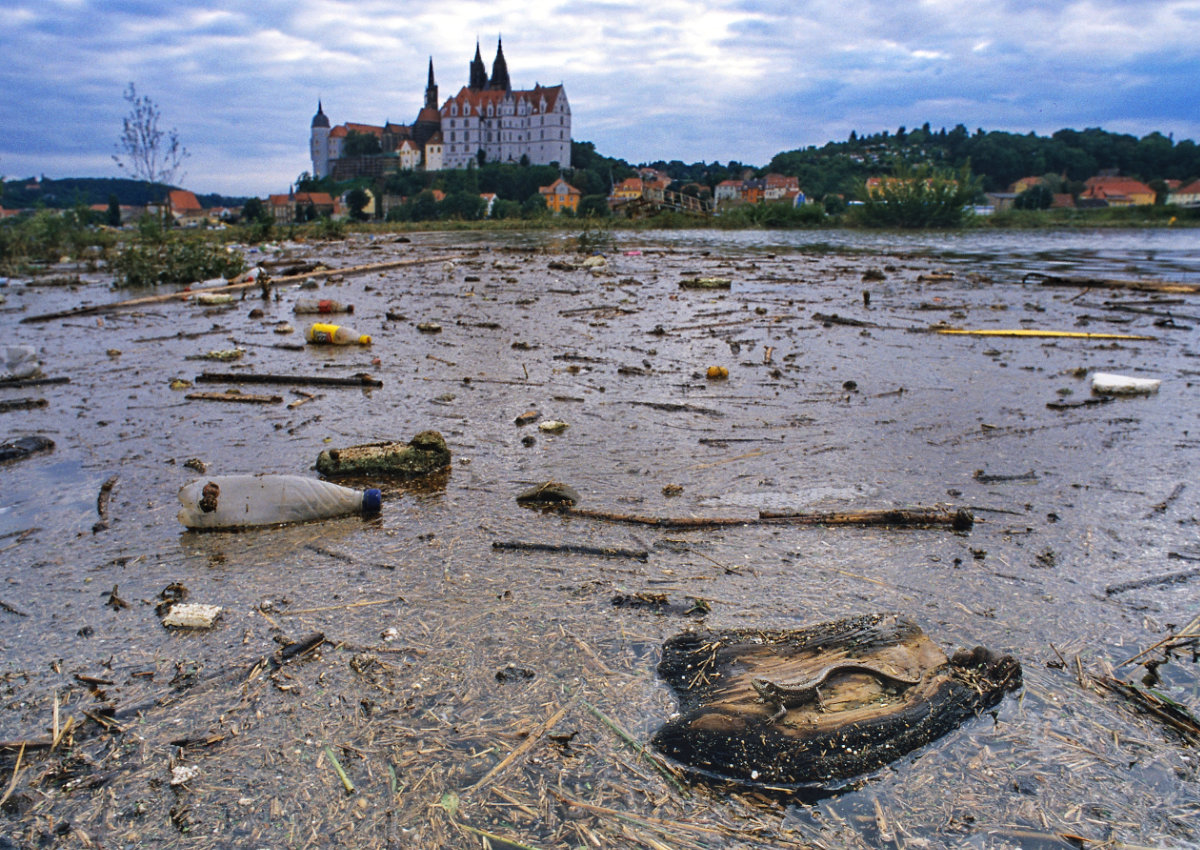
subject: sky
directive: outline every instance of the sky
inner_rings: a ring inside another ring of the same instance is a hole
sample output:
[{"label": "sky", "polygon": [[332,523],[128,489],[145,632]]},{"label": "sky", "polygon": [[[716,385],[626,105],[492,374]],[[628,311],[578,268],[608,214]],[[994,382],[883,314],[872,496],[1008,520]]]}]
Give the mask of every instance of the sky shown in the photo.
[{"label": "sky", "polygon": [[500,36],[514,89],[563,83],[571,107],[573,139],[593,142],[598,152],[637,164],[661,159],[766,165],[774,154],[888,129],[945,126],[1047,135],[1061,128],[1099,127],[1140,137],[1154,131],[1200,141],[1199,0],[561,0],[115,0],[6,0],[0,8],[0,176],[124,177],[112,159],[129,106],[122,96],[131,81],[160,108],[162,130],[175,129],[188,153],[181,184],[197,192],[263,196],[284,190],[310,166],[308,132],[319,99],[332,123],[412,123],[422,102],[430,57],[443,102],[466,84],[477,40],[489,71]]}]

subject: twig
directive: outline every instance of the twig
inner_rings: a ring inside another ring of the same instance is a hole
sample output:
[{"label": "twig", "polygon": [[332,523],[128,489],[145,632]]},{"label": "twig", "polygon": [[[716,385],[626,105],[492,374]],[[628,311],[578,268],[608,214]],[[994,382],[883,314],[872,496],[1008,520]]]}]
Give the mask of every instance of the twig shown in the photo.
[{"label": "twig", "polygon": [[551,544],[515,541],[495,541],[491,544],[493,549],[579,554],[619,558],[630,558],[642,561],[647,561],[650,553],[646,550],[635,550],[607,547],[596,547],[584,545],[568,544]]},{"label": "twig", "polygon": [[276,612],[278,617],[301,615],[328,611],[360,608],[405,601],[403,596],[379,600],[363,601],[341,605],[327,606]]},{"label": "twig", "polygon": [[691,796],[670,769],[659,759],[653,755],[639,742],[635,739],[614,720],[610,718],[596,707],[586,700],[581,700],[582,704],[598,719],[641,757],[659,772],[683,797]]},{"label": "twig", "polygon": [[513,839],[504,837],[481,829],[464,824],[452,818],[449,818],[455,827],[484,839],[489,843],[484,845],[490,847],[492,842],[499,846],[517,848],[517,850],[538,850],[538,848],[532,846]]},{"label": "twig", "polygon": [[277,404],[282,402],[282,397],[277,395],[270,395],[246,393],[242,393],[235,391],[225,392],[195,392],[189,393],[184,397],[189,400],[206,400],[258,404]]},{"label": "twig", "polygon": [[355,787],[331,749],[330,746],[326,745],[324,751],[348,794],[355,794]]},{"label": "twig", "polygon": [[4,794],[0,799],[0,808],[4,805],[14,791],[19,778],[21,763],[26,746],[23,742],[18,753],[9,785]]},{"label": "twig", "polygon": [[547,732],[555,726],[576,703],[582,698],[577,694],[574,698],[557,711],[532,733],[527,736],[521,743],[479,780],[463,792],[469,794],[480,789],[530,749],[544,737]]},{"label": "twig", "polygon": [[661,528],[709,528],[772,523],[814,525],[847,525],[923,527],[948,526],[959,532],[972,529],[974,519],[970,512],[962,508],[954,510],[937,508],[893,509],[837,513],[801,513],[760,511],[759,517],[728,518],[716,517],[658,517],[618,513],[573,507],[563,507],[556,510],[563,515],[604,521],[644,525]]},{"label": "twig", "polygon": [[347,377],[331,376],[312,376],[242,373],[206,373],[197,376],[196,383],[239,383],[280,384],[358,387],[362,386],[375,387],[383,387],[383,382],[363,373]]}]

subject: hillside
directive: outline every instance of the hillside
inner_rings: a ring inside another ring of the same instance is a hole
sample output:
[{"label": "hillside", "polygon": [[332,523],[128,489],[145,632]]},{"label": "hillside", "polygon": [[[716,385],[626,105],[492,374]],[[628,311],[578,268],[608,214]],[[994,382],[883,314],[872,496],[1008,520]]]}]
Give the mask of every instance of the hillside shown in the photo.
[{"label": "hillside", "polygon": [[[142,206],[162,199],[164,187],[126,178],[69,178],[57,179],[32,178],[4,181],[0,204],[9,209],[29,208],[41,205],[58,208],[68,208],[82,205],[107,204],[111,196],[115,195],[121,205]],[[208,194],[196,196],[205,208],[216,206],[240,206],[247,198]]]}]

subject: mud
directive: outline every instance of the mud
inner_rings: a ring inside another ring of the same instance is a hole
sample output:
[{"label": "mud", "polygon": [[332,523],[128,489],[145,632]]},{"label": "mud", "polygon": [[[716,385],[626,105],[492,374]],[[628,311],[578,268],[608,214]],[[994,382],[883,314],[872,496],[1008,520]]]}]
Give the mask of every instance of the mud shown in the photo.
[{"label": "mud", "polygon": [[[1190,651],[1152,667],[1116,666],[1192,621],[1200,578],[1153,582],[1196,557],[1200,297],[1061,290],[1020,283],[1025,272],[1200,281],[1200,240],[1191,231],[978,236],[724,233],[617,234],[599,270],[580,269],[573,235],[423,234],[282,247],[277,259],[342,267],[429,256],[437,261],[261,295],[257,289],[222,307],[175,303],[37,324],[17,324],[22,316],[118,299],[104,274],[63,266],[51,274],[79,282],[50,288],[14,278],[5,291],[11,343],[38,345],[48,383],[35,388],[46,405],[0,412],[0,441],[40,434],[55,448],[0,467],[0,740],[18,745],[0,751],[0,834],[23,846],[472,846],[486,833],[528,846],[827,847],[1058,847],[1111,840],[1161,847],[1200,843],[1196,754],[1170,729],[1088,682],[1088,671],[1155,680],[1160,691],[1196,711],[1200,687]],[[655,670],[664,640],[695,623],[709,629],[787,629],[881,610],[910,616],[947,655],[978,644],[1017,658],[1025,686],[985,714],[815,805],[684,785],[612,730],[643,746],[676,706]],[[417,484],[385,480],[382,516],[219,535],[186,532],[176,520],[176,493],[199,462],[211,473],[315,473],[313,461],[326,448],[405,439],[428,429],[442,433],[454,460],[450,474]],[[574,487],[581,508],[653,516],[756,516],[759,510],[851,511],[951,505],[972,510],[972,530],[739,525],[691,530],[632,527],[520,508],[515,497],[546,480]],[[227,373],[377,378],[383,386],[281,385],[282,404],[230,404],[185,398],[204,366],[189,358],[230,347],[246,351]],[[313,294],[355,304],[354,325],[373,345],[305,347],[294,303]],[[154,607],[177,584],[192,602],[224,608],[213,630],[191,633],[164,629]],[[1152,341],[943,336],[926,332],[937,323],[966,328],[1067,330],[1148,335]],[[1162,379],[1158,393],[1084,406],[1094,371]],[[568,426],[555,434],[514,421],[529,410]],[[614,607],[613,598],[662,595],[678,606]],[[681,290],[696,278],[729,278],[730,290]],[[647,559],[587,555],[587,548],[650,553]],[[285,659],[279,648],[324,637]],[[31,393],[3,386],[0,400]]]}]

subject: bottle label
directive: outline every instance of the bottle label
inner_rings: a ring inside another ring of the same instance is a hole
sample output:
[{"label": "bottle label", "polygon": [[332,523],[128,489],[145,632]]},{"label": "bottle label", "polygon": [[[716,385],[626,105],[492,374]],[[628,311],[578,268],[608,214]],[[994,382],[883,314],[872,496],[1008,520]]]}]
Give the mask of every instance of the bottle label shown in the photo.
[{"label": "bottle label", "polygon": [[326,299],[322,299],[317,302],[317,313],[330,313],[335,312],[335,304],[332,300]]},{"label": "bottle label", "polygon": [[335,335],[339,327],[331,324],[317,323],[312,326],[309,336],[310,341],[315,344],[329,344],[335,342]]}]

